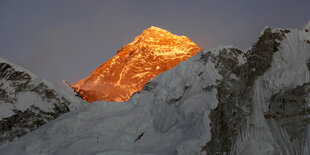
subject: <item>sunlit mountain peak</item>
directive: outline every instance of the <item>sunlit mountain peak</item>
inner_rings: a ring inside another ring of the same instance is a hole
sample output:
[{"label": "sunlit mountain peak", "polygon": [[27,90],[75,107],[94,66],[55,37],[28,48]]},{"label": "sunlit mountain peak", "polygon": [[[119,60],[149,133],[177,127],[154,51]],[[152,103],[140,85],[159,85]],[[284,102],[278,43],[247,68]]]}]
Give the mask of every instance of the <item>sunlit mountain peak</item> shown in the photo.
[{"label": "sunlit mountain peak", "polygon": [[88,77],[74,84],[73,87],[86,101],[91,102],[99,100],[104,100],[114,102],[119,101],[117,102],[127,101],[133,93],[140,91],[146,83],[157,75],[173,67],[192,56],[201,51],[201,49],[193,42],[188,38],[184,36],[178,36],[173,34],[166,30],[153,26],[151,26],[145,30],[130,43],[121,48],[116,55],[98,68]]}]

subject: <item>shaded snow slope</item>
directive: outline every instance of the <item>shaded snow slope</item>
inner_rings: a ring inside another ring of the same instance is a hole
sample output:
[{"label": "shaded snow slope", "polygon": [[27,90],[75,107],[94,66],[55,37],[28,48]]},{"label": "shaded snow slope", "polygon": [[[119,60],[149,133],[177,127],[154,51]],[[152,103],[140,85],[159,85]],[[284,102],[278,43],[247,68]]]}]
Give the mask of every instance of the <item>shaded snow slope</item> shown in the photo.
[{"label": "shaded snow slope", "polygon": [[310,83],[309,79],[310,57],[310,33],[304,30],[275,29],[271,30],[268,26],[251,49],[245,51],[229,46],[205,50],[156,77],[145,85],[141,93],[135,93],[129,101],[121,103],[96,102],[81,109],[65,114],[35,131],[12,143],[0,147],[0,152],[8,154],[309,154],[310,147],[309,138],[309,116],[310,112],[309,105]]},{"label": "shaded snow slope", "polygon": [[1,152],[16,154],[22,153],[31,154],[95,154],[100,152],[109,154],[154,154],[174,154],[178,152],[189,154],[199,151],[206,141],[210,140],[211,136],[209,124],[210,124],[209,114],[211,109],[217,107],[216,90],[214,87],[216,80],[220,80],[221,78],[211,61],[205,63],[201,58],[201,52],[176,67],[160,75],[146,84],[141,94],[136,93],[128,102],[120,103],[96,102],[83,109],[66,114],[52,122],[24,137],[20,140],[2,148]]},{"label": "shaded snow slope", "polygon": [[57,117],[61,114],[77,108],[81,106],[83,101],[62,90],[57,88],[52,84],[43,79],[38,78],[33,74],[26,70],[0,57],[0,144],[13,140],[33,130],[47,122]]}]

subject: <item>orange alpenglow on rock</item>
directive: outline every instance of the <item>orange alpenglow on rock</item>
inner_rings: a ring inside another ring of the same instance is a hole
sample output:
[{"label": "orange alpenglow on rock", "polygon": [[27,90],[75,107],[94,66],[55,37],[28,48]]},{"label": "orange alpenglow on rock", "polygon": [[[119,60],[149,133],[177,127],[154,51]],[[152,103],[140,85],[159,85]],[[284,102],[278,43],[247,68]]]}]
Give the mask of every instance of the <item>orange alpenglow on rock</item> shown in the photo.
[{"label": "orange alpenglow on rock", "polygon": [[132,94],[138,91],[141,91],[145,84],[150,80],[159,74],[174,67],[178,64],[194,55],[202,50],[195,43],[185,36],[178,36],[160,28],[153,26],[143,31],[140,35],[136,37],[134,41],[128,44],[119,50],[116,55],[98,68],[88,77],[79,81],[72,86],[86,101],[91,102],[102,100],[113,102],[121,102],[129,100]]}]

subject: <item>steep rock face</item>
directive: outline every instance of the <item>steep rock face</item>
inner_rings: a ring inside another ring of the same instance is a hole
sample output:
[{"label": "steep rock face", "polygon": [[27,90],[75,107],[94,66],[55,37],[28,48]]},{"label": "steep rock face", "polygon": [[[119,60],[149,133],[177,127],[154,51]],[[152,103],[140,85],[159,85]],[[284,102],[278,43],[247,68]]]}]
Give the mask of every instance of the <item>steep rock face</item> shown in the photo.
[{"label": "steep rock face", "polygon": [[[307,83],[309,74],[307,68],[310,52],[310,47],[306,41],[310,36],[309,34],[298,30],[278,29],[273,30],[266,28],[258,40],[249,51],[242,55],[246,59],[242,65],[236,66],[241,61],[237,61],[235,49],[221,51],[219,55],[211,60],[218,64],[223,64],[218,68],[223,78],[217,86],[218,93],[217,95],[219,103],[216,109],[212,110],[210,115],[212,138],[202,149],[208,154],[253,154],[257,153],[262,154],[308,154],[307,150],[310,146],[306,139],[309,139],[307,126],[310,124],[307,118],[307,111],[305,97],[309,95],[305,84],[301,87],[293,88],[306,81]],[[279,113],[279,106],[286,107],[286,112]],[[285,91],[287,96],[283,96],[278,91]],[[301,96],[296,95],[298,90]],[[290,110],[296,110],[294,113]],[[295,73],[297,77],[294,77]]]},{"label": "steep rock face", "polygon": [[98,68],[88,77],[74,84],[72,87],[78,91],[86,101],[91,102],[101,100],[113,102],[119,101],[117,102],[127,101],[133,93],[140,91],[146,83],[157,75],[173,67],[192,56],[201,51],[201,50],[196,44],[186,37],[174,35],[165,30],[153,26],[143,31],[143,33],[136,37],[134,41],[121,48],[113,58],[106,62]]},{"label": "steep rock face", "polygon": [[285,33],[289,33],[289,30],[281,30],[272,32],[272,31],[268,26],[250,50],[245,53],[235,48],[225,49],[220,51],[219,55],[210,60],[217,64],[216,66],[223,78],[217,87],[218,92],[217,96],[219,101],[218,107],[211,112],[210,117],[212,121],[211,125],[212,129],[212,140],[208,142],[204,149],[209,154],[222,154],[229,153],[242,127],[246,122],[247,117],[251,114],[252,104],[252,96],[251,91],[253,88],[254,81],[266,71],[271,65],[273,53],[277,51],[280,44],[278,43],[285,37]]},{"label": "steep rock face", "polygon": [[55,88],[49,83],[43,80],[36,78],[36,76],[26,70],[19,67],[1,58],[0,59],[0,144],[6,143],[14,140],[26,134],[48,122],[56,118],[62,114],[81,106],[80,100]]},{"label": "steep rock face", "polygon": [[[246,118],[246,122],[240,130],[231,152],[235,154],[252,154],[256,152],[263,154],[309,154],[310,143],[305,139],[309,139],[309,129],[308,124],[304,126],[305,128],[304,132],[298,130],[301,128],[294,128],[295,131],[290,131],[278,121],[276,121],[277,117],[273,113],[278,104],[278,100],[274,96],[280,92],[287,91],[309,82],[309,72],[307,68],[307,61],[310,55],[310,46],[306,42],[310,37],[310,33],[304,31],[276,29],[271,32],[279,32],[283,34],[280,40],[276,41],[279,43],[272,55],[272,60],[264,72],[256,77],[250,92],[251,98],[251,114]],[[292,139],[287,135],[291,135],[296,132],[304,135],[302,138]],[[299,124],[304,124],[304,119],[294,119]],[[295,104],[303,104],[297,102]],[[302,111],[304,109],[298,109]],[[301,106],[295,105],[297,107]]]},{"label": "steep rock face", "polygon": [[280,126],[285,128],[289,136],[291,141],[298,139],[301,139],[310,122],[310,117],[309,119],[310,111],[310,103],[309,99],[310,95],[310,83],[306,83],[293,89],[284,90],[278,93],[273,95],[270,100],[269,109],[264,115],[267,120],[273,118]]}]

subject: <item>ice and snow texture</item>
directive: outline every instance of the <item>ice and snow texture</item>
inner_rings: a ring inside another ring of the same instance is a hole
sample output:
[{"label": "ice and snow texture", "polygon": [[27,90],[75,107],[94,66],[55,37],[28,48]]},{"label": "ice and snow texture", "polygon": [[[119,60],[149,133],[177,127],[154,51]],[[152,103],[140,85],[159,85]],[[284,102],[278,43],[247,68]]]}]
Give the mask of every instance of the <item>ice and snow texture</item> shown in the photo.
[{"label": "ice and snow texture", "polygon": [[173,154],[177,153],[186,154],[199,153],[202,146],[211,139],[209,113],[211,109],[217,107],[216,90],[214,87],[207,91],[202,88],[215,86],[217,80],[222,79],[211,61],[205,63],[200,60],[200,53],[180,65],[158,76],[151,81],[147,89],[143,90],[141,94],[136,93],[129,101],[122,103],[118,103],[96,102],[82,109],[66,114],[26,136],[17,141],[2,147],[0,151],[10,154],[96,154],[104,153],[109,154]]},{"label": "ice and snow texture", "polygon": [[[11,116],[15,114],[14,110],[19,110],[24,111],[29,108],[33,105],[46,112],[53,111],[54,105],[46,100],[43,100],[42,97],[38,93],[29,91],[17,91],[15,87],[11,86],[18,84],[22,85],[24,81],[15,81],[7,80],[5,76],[4,78],[0,79],[1,89],[5,90],[9,96],[14,99],[13,103],[6,102],[5,100],[0,100],[0,120]],[[30,76],[30,80],[29,87],[33,88],[37,86],[41,83],[47,86],[47,88],[51,90],[55,90],[55,95],[60,98],[64,98],[73,104],[68,105],[69,109],[73,110],[84,105],[82,100],[69,93],[69,92],[62,89],[58,88],[46,80],[39,78],[34,74],[25,69],[6,60],[0,57],[0,63],[4,63],[10,65],[15,71],[24,72]]]},{"label": "ice and snow texture", "polygon": [[305,155],[310,154],[310,147],[309,138],[310,128],[307,129],[304,134],[304,140],[300,141],[290,141],[289,137],[285,130],[280,127],[274,120],[266,120],[263,113],[268,111],[268,102],[272,95],[277,93],[282,90],[293,88],[304,83],[310,82],[309,76],[310,76],[306,63],[310,56],[310,44],[305,41],[310,39],[310,33],[306,33],[303,31],[291,30],[291,33],[286,34],[286,38],[282,41],[281,41],[279,50],[273,56],[273,60],[270,68],[260,77],[256,80],[253,89],[252,108],[252,112],[247,124],[245,126],[243,133],[239,135],[234,152],[235,153],[245,155],[252,154],[250,155],[263,154],[301,154]]}]

